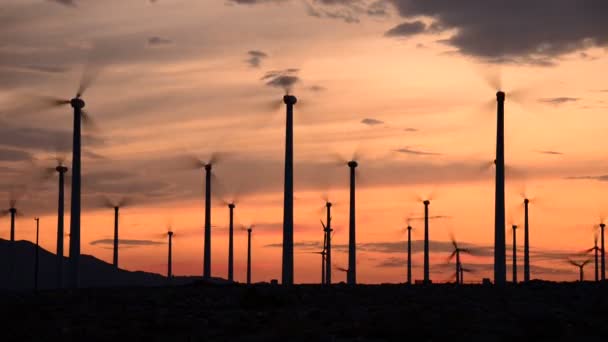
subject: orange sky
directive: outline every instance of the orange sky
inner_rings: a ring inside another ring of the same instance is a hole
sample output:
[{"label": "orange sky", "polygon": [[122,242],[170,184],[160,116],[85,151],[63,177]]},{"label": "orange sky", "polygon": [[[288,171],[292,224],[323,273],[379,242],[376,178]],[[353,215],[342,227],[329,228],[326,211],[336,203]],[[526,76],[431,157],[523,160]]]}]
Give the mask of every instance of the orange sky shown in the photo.
[{"label": "orange sky", "polygon": [[[423,206],[415,199],[434,193],[430,213],[450,217],[431,222],[431,240],[448,242],[452,231],[459,242],[483,249],[493,243],[493,170],[482,167],[495,157],[495,90],[486,79],[500,76],[506,96],[507,223],[523,225],[522,192],[535,199],[531,206],[532,265],[539,267],[533,278],[575,280],[579,271],[566,263],[566,254],[593,247],[593,227],[605,213],[606,167],[604,129],[608,124],[606,116],[605,47],[601,41],[551,53],[510,52],[515,61],[496,63],[467,46],[448,42],[458,29],[388,38],[384,32],[409,19],[392,4],[404,3],[407,10],[418,10],[412,1],[386,1],[386,15],[370,16],[360,9],[373,3],[362,0],[342,7],[322,1],[286,1],[243,6],[237,1],[108,1],[103,4],[82,0],[75,9],[50,1],[0,0],[7,10],[0,35],[0,101],[1,115],[0,164],[3,196],[7,198],[15,184],[30,183],[28,192],[19,195],[25,216],[17,220],[17,239],[34,239],[34,216],[41,216],[41,245],[55,251],[56,207],[56,177],[42,182],[34,176],[53,164],[56,151],[70,159],[71,114],[67,108],[39,112],[23,100],[31,94],[73,96],[86,56],[105,66],[95,84],[85,95],[86,107],[100,128],[84,139],[83,185],[82,252],[111,262],[111,246],[90,242],[113,237],[113,211],[99,207],[99,197],[119,198],[129,194],[134,204],[121,212],[121,239],[163,242],[169,221],[175,232],[174,273],[199,275],[202,271],[203,173],[181,168],[178,156],[192,152],[204,159],[217,150],[227,154],[213,170],[226,191],[215,198],[213,210],[212,275],[226,277],[228,211],[220,201],[241,189],[235,218],[239,224],[255,224],[253,246],[253,281],[280,279],[281,248],[269,246],[281,242],[284,115],[267,104],[281,100],[283,90],[266,86],[261,79],[267,71],[299,68],[293,92],[299,100],[295,110],[295,242],[323,241],[320,222],[323,192],[339,203],[334,210],[335,246],[348,243],[347,167],[334,165],[335,153],[349,158],[356,150],[362,155],[357,202],[358,281],[369,283],[405,281],[405,219],[423,214]],[[165,244],[121,248],[120,267],[163,273],[167,270]],[[306,248],[295,248],[295,282],[319,282],[319,255]],[[475,271],[464,278],[472,282],[491,275],[491,258],[465,255],[462,262]],[[451,276],[453,265],[445,266],[448,252],[441,249],[432,251],[432,279],[443,282]],[[238,229],[235,238],[236,280],[245,280],[246,234]],[[422,278],[422,250],[414,250],[414,279]],[[418,14],[417,18],[430,25],[444,18],[439,11],[435,17]],[[334,256],[336,266],[346,266],[347,255],[338,248]],[[247,62],[253,50],[264,52],[257,67]],[[402,242],[403,251],[381,249],[378,244]],[[0,239],[9,237],[7,217],[0,224]],[[414,222],[416,241],[423,238],[421,222]],[[66,191],[66,232],[69,227],[69,187]],[[550,66],[525,61],[540,55]],[[562,36],[555,32],[555,40],[590,38]],[[382,122],[374,126],[361,123],[365,118]],[[336,269],[334,280],[344,280],[344,274]],[[324,14],[314,16],[307,4]],[[519,232],[518,244],[523,245],[523,230]],[[349,12],[359,22],[347,22]],[[344,13],[333,20],[328,13]],[[405,148],[416,153],[393,152]]]}]

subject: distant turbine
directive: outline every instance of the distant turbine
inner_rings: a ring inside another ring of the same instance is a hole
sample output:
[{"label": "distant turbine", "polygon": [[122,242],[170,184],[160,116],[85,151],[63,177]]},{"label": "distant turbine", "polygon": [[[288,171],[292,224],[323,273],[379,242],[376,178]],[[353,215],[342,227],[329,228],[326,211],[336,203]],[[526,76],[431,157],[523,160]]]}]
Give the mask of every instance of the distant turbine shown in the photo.
[{"label": "distant turbine", "polygon": [[597,232],[594,237],[594,246],[586,251],[588,253],[590,252],[594,252],[594,263],[595,269],[594,267],[595,281],[598,282],[599,280],[599,253],[600,249],[598,246],[598,237]]},{"label": "distant turbine", "polygon": [[524,202],[524,214],[525,212],[524,219],[524,282],[530,282],[530,271],[529,248],[529,214],[529,199],[525,197]]},{"label": "distant turbine", "polygon": [[247,285],[251,285],[251,241],[252,227],[254,226],[250,226],[247,230],[248,236],[248,241],[247,246],[248,244],[247,255]]},{"label": "distant turbine", "polygon": [[517,258],[516,239],[516,235],[517,225],[512,225],[513,240],[512,253],[512,271],[513,273],[512,278],[513,284],[517,284]]},{"label": "distant turbine", "polygon": [[505,93],[501,91],[496,92],[497,104],[497,131],[496,154],[496,177],[495,200],[495,225],[494,256],[494,280],[496,285],[500,286],[505,285],[506,281],[505,222],[505,181],[504,138],[504,111]]},{"label": "distant turbine", "polygon": [[229,212],[229,238],[228,261],[228,279],[231,283],[234,280],[233,275],[233,245],[234,225],[233,227],[234,221],[233,222],[234,215],[235,203],[233,202],[228,204]]},{"label": "distant turbine", "polygon": [[584,266],[586,266],[591,260],[589,259],[582,262],[576,262],[572,260],[568,260],[569,263],[579,268],[579,281],[582,282],[584,281]]},{"label": "distant turbine", "polygon": [[430,284],[429,269],[429,210],[430,200],[423,200],[424,208],[424,227],[425,225],[424,232],[424,267],[423,265],[424,273],[424,284]]},{"label": "distant turbine", "polygon": [[292,95],[284,95],[283,100],[286,105],[286,132],[285,155],[284,199],[283,214],[283,240],[282,263],[282,285],[293,285],[294,277],[293,239],[293,106],[297,103],[297,98]]},{"label": "distant turbine", "polygon": [[331,269],[332,269],[331,258],[331,240],[333,228],[332,230],[331,225],[331,211],[332,203],[326,200],[326,214],[327,212],[326,220],[327,224],[326,225],[322,223],[325,234],[325,244],[324,248],[325,252],[325,273],[326,271],[325,280],[325,284],[331,285],[332,281],[331,274],[332,274]]},{"label": "distant turbine", "polygon": [[452,238],[451,238],[454,249],[452,253],[448,258],[448,262],[452,260],[455,256],[456,260],[456,272],[455,270],[456,278],[456,284],[462,284],[462,274],[463,274],[462,270],[461,257],[460,259],[461,253],[470,253],[470,250],[465,248],[461,248],[459,247],[457,242],[453,236]]},{"label": "distant turbine", "polygon": [[410,285],[412,284],[411,265],[412,267],[411,260],[411,233],[412,227],[408,223],[407,230],[407,236],[408,240],[407,251],[407,284]]},{"label": "distant turbine", "polygon": [[170,283],[171,281],[173,276],[172,271],[172,242],[173,234],[174,234],[170,226],[169,229],[167,233],[168,237],[168,263],[167,278]]},{"label": "distant turbine", "polygon": [[57,281],[56,279],[57,288],[63,288],[63,279],[64,257],[64,189],[65,175],[69,169],[64,166],[62,161],[60,159],[58,165],[55,169],[59,175],[58,205],[57,241],[56,244],[56,263]]},{"label": "distant turbine", "polygon": [[129,204],[131,202],[127,198],[123,198],[118,201],[114,201],[108,198],[104,198],[104,203],[103,203],[106,208],[113,209],[114,215],[114,226],[113,249],[113,267],[117,269],[119,268],[119,215],[120,208],[121,208]]},{"label": "distant turbine", "polygon": [[35,257],[34,278],[34,287],[35,291],[38,291],[39,261],[39,223],[40,219],[37,217],[35,218],[36,224],[36,240]]},{"label": "distant turbine", "polygon": [[604,233],[606,224],[602,223],[599,225],[601,232],[600,231],[601,237],[601,280],[605,282],[605,256]]},{"label": "distant turbine", "polygon": [[358,161],[352,160],[347,163],[350,170],[350,194],[349,217],[349,250],[348,261],[347,284],[354,285],[356,284],[356,215],[355,203],[356,189],[355,191],[356,169],[358,166]]}]

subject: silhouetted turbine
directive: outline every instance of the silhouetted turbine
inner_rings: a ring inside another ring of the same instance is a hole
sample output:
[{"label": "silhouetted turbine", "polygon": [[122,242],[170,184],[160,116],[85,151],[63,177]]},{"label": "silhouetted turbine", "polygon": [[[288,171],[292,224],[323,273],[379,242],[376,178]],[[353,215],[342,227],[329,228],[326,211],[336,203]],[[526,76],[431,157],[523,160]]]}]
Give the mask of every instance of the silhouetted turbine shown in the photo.
[{"label": "silhouetted turbine", "polygon": [[64,264],[63,266],[64,252],[64,189],[65,175],[69,169],[61,164],[63,164],[60,160],[58,165],[55,169],[59,175],[58,204],[57,238],[56,247],[56,258],[57,288],[63,288],[63,272]]},{"label": "silhouetted turbine", "polygon": [[39,266],[39,223],[40,219],[37,217],[35,218],[36,224],[36,237],[35,256],[34,277],[34,287],[35,291],[38,291],[38,286]]},{"label": "silhouetted turbine", "polygon": [[229,239],[228,262],[228,280],[232,282],[234,280],[233,275],[233,245],[234,225],[233,227],[234,221],[233,222],[234,215],[235,203],[233,202],[228,204],[229,212]]},{"label": "silhouetted turbine", "polygon": [[411,263],[411,233],[412,227],[408,223],[407,230],[407,237],[408,241],[407,248],[407,284],[411,285],[412,281],[411,268],[412,264]]},{"label": "silhouetted turbine", "polygon": [[167,233],[168,237],[168,263],[167,278],[169,282],[170,282],[173,276],[172,273],[172,244],[173,232],[170,227]]},{"label": "silhouetted turbine", "polygon": [[424,232],[424,263],[423,268],[424,272],[424,276],[423,280],[425,284],[430,284],[429,269],[429,210],[430,200],[423,200],[424,208],[424,227],[425,225]]},{"label": "silhouetted turbine", "polygon": [[469,253],[471,252],[467,249],[459,247],[456,240],[452,236],[452,244],[454,248],[454,249],[452,253],[448,258],[448,262],[452,260],[455,256],[456,260],[456,269],[455,273],[456,277],[456,284],[461,284],[462,282],[461,278],[462,274],[462,266],[461,262],[460,253]]},{"label": "silhouetted turbine", "polygon": [[595,280],[597,283],[599,280],[599,252],[600,248],[598,246],[598,239],[597,232],[594,237],[594,246],[586,251],[588,253],[593,251],[594,252]]},{"label": "silhouetted turbine", "polygon": [[606,224],[602,223],[598,226],[600,226],[601,242],[601,280],[605,282],[605,254],[604,235],[605,228]]},{"label": "silhouetted turbine", "polygon": [[354,285],[356,284],[356,239],[355,235],[356,231],[356,220],[355,197],[356,193],[355,189],[356,169],[358,165],[357,161],[352,160],[347,163],[350,170],[350,195],[349,218],[349,250],[348,261],[347,284]]},{"label": "silhouetted turbine", "polygon": [[505,93],[501,91],[496,92],[497,104],[497,131],[496,154],[496,177],[495,200],[495,229],[494,252],[494,278],[495,284],[500,286],[506,284],[506,268],[505,235],[505,177],[504,170],[505,166],[504,155],[504,111]]},{"label": "silhouetted turbine", "polygon": [[568,260],[569,263],[580,268],[579,269],[580,282],[583,282],[584,280],[584,266],[586,266],[591,260],[588,259],[580,263],[578,263],[572,260]]},{"label": "silhouetted turbine", "polygon": [[529,248],[529,199],[525,197],[524,202],[524,282],[530,282],[530,271]]},{"label": "silhouetted turbine", "polygon": [[248,247],[247,252],[247,285],[251,285],[251,242],[252,226],[250,226],[247,230],[248,237],[248,241],[247,243]]},{"label": "silhouetted turbine", "polygon": [[284,95],[283,100],[286,105],[286,132],[285,155],[284,199],[283,224],[283,240],[282,263],[282,285],[292,285],[294,278],[293,240],[293,106],[297,103],[297,98],[292,95]]},{"label": "silhouetted turbine", "polygon": [[517,258],[516,239],[516,235],[517,225],[512,225],[513,240],[512,253],[512,271],[513,275],[512,276],[512,280],[514,284],[517,284]]},{"label": "silhouetted turbine", "polygon": [[326,214],[327,212],[326,218],[327,226],[321,220],[325,234],[325,244],[324,248],[325,252],[325,273],[326,271],[325,279],[325,283],[329,285],[332,283],[331,273],[331,237],[333,229],[331,227],[331,211],[332,203],[326,200]]},{"label": "silhouetted turbine", "polygon": [[130,202],[125,198],[122,199],[117,202],[114,202],[106,197],[104,205],[108,208],[113,209],[114,213],[114,227],[113,250],[113,267],[117,269],[119,268],[118,256],[119,248],[119,212],[121,208]]}]

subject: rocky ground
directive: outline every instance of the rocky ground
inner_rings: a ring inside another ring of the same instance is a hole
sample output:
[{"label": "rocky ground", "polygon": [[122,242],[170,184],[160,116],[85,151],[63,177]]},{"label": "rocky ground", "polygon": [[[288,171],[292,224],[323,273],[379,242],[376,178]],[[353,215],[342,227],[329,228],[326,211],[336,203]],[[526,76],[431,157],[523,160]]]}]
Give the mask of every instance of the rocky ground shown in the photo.
[{"label": "rocky ground", "polygon": [[22,341],[60,339],[64,341],[199,341],[343,341],[347,340],[368,341],[394,340],[411,341],[442,341],[450,339],[472,341],[522,340],[580,341],[608,341],[608,284],[584,283],[552,283],[534,282],[525,286],[511,286],[501,289],[486,285],[435,285],[430,287],[394,285],[356,286],[335,285],[329,288],[311,285],[296,286],[288,289],[265,284],[248,287],[240,285],[192,285],[175,287],[86,289],[75,291],[44,291],[37,294],[2,292],[0,298],[1,341],[18,340]]}]

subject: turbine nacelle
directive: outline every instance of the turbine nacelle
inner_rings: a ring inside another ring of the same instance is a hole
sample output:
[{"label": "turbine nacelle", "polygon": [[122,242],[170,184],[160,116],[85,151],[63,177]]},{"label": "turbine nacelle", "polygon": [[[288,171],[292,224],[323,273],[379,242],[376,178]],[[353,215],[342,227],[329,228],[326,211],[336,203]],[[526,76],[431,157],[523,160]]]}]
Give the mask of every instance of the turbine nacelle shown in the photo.
[{"label": "turbine nacelle", "polygon": [[327,208],[331,208],[332,204],[332,203],[328,201],[328,203],[327,201],[325,205]]},{"label": "turbine nacelle", "polygon": [[526,204],[526,205],[530,203],[528,202],[530,202],[528,198],[525,198],[524,200],[524,204]]},{"label": "turbine nacelle", "polygon": [[423,203],[425,206],[429,206],[430,205],[430,201],[428,200],[424,200]]},{"label": "turbine nacelle", "polygon": [[80,98],[80,94],[79,93],[76,97],[71,100],[70,101],[71,106],[75,109],[81,109],[85,107],[85,101]]},{"label": "turbine nacelle", "polygon": [[292,106],[296,104],[297,103],[297,99],[295,96],[291,95],[284,95],[283,100],[286,105],[292,105]]},{"label": "turbine nacelle", "polygon": [[229,203],[228,206],[230,209],[234,209],[236,207],[235,203]]},{"label": "turbine nacelle", "polygon": [[17,210],[16,208],[10,208],[8,211],[12,214],[16,214]]},{"label": "turbine nacelle", "polygon": [[62,165],[58,166],[57,166],[55,170],[60,173],[66,173],[68,170],[68,168]]},{"label": "turbine nacelle", "polygon": [[358,167],[358,163],[356,161],[352,160],[353,161],[349,161],[347,164],[350,168],[354,168]]},{"label": "turbine nacelle", "polygon": [[168,231],[167,233],[169,237],[173,236],[173,232],[172,231]]},{"label": "turbine nacelle", "polygon": [[505,100],[505,92],[501,91],[498,91],[496,94],[497,101],[500,102],[504,102]]}]

